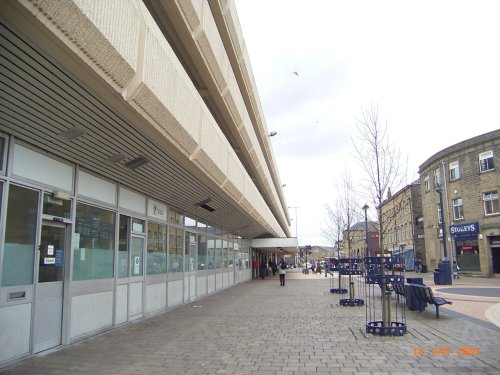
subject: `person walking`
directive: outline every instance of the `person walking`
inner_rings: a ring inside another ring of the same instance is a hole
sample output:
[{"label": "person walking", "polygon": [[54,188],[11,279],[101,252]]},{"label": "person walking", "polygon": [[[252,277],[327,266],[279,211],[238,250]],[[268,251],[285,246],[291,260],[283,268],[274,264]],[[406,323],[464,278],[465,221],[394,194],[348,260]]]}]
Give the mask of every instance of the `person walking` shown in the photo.
[{"label": "person walking", "polygon": [[325,276],[326,278],[329,272],[329,261],[327,261],[329,260],[325,261]]},{"label": "person walking", "polygon": [[261,259],[260,268],[260,275],[262,280],[264,280],[265,277],[267,272],[267,264],[264,258]]},{"label": "person walking", "polygon": [[460,279],[459,273],[459,269],[460,269],[456,261],[453,261],[453,278],[456,279]]},{"label": "person walking", "polygon": [[279,274],[280,284],[281,286],[285,286],[285,280],[287,265],[282,258],[281,261],[279,265]]}]

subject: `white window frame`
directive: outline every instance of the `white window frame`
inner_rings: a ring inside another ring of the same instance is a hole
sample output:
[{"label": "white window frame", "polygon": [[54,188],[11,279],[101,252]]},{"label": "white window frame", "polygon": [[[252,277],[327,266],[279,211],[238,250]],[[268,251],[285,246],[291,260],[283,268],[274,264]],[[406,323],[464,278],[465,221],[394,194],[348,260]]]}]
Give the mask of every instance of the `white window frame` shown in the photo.
[{"label": "white window frame", "polygon": [[463,219],[463,202],[462,198],[457,198],[452,200],[454,219],[455,220],[459,220]]},{"label": "white window frame", "polygon": [[434,172],[434,183],[436,188],[441,185],[440,169],[438,167]]},{"label": "white window frame", "polygon": [[[480,172],[486,172],[494,170],[493,151],[494,150],[488,150],[490,151],[483,152],[479,154],[479,166]],[[485,168],[484,170],[483,168],[483,164]],[[491,162],[488,161],[491,159]]]},{"label": "white window frame", "polygon": [[426,192],[430,191],[430,185],[429,178],[429,174],[427,174],[424,178],[424,184],[425,190]]},{"label": "white window frame", "polygon": [[[499,204],[499,198],[498,191],[491,191],[489,192],[483,193],[484,208],[484,212],[486,216],[499,214],[500,210],[498,210]],[[497,201],[497,211],[494,211],[494,201]],[[488,212],[488,205],[489,207],[491,212]]]},{"label": "white window frame", "polygon": [[452,181],[456,180],[460,178],[460,172],[459,163],[458,161],[454,161],[454,162],[449,163],[449,171],[450,181]]}]

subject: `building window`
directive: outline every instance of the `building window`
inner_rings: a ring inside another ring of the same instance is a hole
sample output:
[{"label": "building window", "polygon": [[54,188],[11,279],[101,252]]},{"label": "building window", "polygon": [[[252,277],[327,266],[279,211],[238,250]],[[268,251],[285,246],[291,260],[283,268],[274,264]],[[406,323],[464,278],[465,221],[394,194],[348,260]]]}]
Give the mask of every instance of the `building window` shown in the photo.
[{"label": "building window", "polygon": [[462,198],[452,199],[453,206],[454,218],[456,220],[463,219],[463,205]]},{"label": "building window", "polygon": [[15,185],[11,185],[9,190],[5,231],[5,242],[3,252],[3,259],[1,284],[3,287],[19,285],[27,285],[33,283],[33,272],[35,253],[38,205],[39,195],[37,191],[24,188]]},{"label": "building window", "polygon": [[459,163],[460,162],[457,161],[450,163],[449,166],[450,179],[451,181],[456,180],[460,178],[460,174]]},{"label": "building window", "polygon": [[441,185],[440,170],[439,168],[434,171],[434,181],[435,187],[437,187]]},{"label": "building window", "polygon": [[430,188],[429,175],[427,174],[424,179],[424,183],[425,189],[426,192],[430,191]]},{"label": "building window", "polygon": [[496,191],[491,191],[493,192],[488,192],[483,194],[484,206],[485,211],[485,215],[489,215],[496,214],[500,213],[499,202],[498,192]]},{"label": "building window", "polygon": [[162,274],[166,273],[167,267],[167,227],[164,225],[149,222],[148,227],[147,254],[147,275],[158,274]]},{"label": "building window", "polygon": [[494,169],[494,165],[493,152],[491,149],[490,151],[484,152],[479,154],[479,158],[480,172],[485,172],[490,171]]},{"label": "building window", "polygon": [[129,258],[128,245],[129,221],[129,217],[122,215],[120,215],[119,222],[119,232],[118,255],[118,269],[117,267],[118,278],[123,278],[128,277]]},{"label": "building window", "polygon": [[183,230],[171,227],[169,227],[169,241],[168,252],[169,256],[168,261],[168,272],[182,272],[183,270],[184,259],[183,248]]},{"label": "building window", "polygon": [[187,272],[195,271],[196,269],[197,242],[197,236],[195,233],[185,232],[185,267],[184,271]]},{"label": "building window", "polygon": [[197,268],[199,270],[203,270],[207,269],[207,237],[204,235],[198,235],[198,254],[197,259],[198,263]]},{"label": "building window", "polygon": [[110,211],[80,203],[77,203],[75,232],[76,238],[74,248],[73,271],[73,280],[85,280],[109,278],[113,277],[115,223],[115,213]]},{"label": "building window", "polygon": [[169,209],[168,212],[168,223],[171,224],[181,226],[183,225],[183,215],[178,212],[174,211],[176,210]]}]

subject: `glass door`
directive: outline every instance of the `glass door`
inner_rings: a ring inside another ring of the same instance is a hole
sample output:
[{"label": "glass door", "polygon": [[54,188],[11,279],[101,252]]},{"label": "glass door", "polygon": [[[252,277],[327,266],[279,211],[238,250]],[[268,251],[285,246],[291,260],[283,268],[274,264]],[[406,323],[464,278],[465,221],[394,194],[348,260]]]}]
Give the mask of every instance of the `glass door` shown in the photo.
[{"label": "glass door", "polygon": [[43,222],[41,230],[40,243],[38,250],[38,279],[36,285],[35,316],[33,339],[35,353],[57,346],[61,344],[63,299],[64,261],[66,250],[67,237],[66,234],[66,225],[61,223]]}]

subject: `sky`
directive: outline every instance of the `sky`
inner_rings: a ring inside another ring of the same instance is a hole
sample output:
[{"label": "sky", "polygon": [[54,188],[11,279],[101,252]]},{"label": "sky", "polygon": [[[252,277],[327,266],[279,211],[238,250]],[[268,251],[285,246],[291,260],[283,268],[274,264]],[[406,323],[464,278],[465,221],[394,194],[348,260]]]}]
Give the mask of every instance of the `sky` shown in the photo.
[{"label": "sky", "polygon": [[[299,245],[333,245],[321,234],[326,218],[325,205],[334,203],[338,193],[336,183],[347,170],[358,185],[364,171],[355,161],[356,155],[353,143],[359,135],[357,125],[363,109],[377,106],[380,121],[387,124],[389,138],[407,159],[408,183],[417,179],[419,166],[438,151],[462,141],[500,128],[500,0],[414,0],[366,0],[235,0],[236,8],[268,130],[278,132],[270,139],[289,210],[292,236],[298,236]],[[369,218],[376,218],[376,211],[370,207]]]}]

